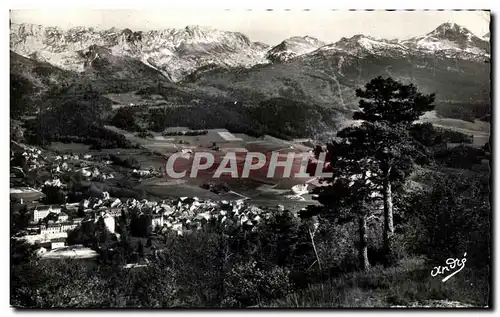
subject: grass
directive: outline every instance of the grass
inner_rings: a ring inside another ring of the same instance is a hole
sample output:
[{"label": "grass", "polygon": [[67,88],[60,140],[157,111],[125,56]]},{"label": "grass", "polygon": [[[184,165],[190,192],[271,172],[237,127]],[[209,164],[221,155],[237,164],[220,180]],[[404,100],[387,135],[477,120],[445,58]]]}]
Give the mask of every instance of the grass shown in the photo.
[{"label": "grass", "polygon": [[286,297],[267,304],[262,304],[261,307],[379,307],[402,306],[418,306],[429,305],[435,307],[445,307],[450,301],[457,302],[465,306],[484,307],[488,305],[489,288],[488,273],[483,271],[476,271],[466,268],[443,284],[440,277],[431,277],[430,272],[432,267],[426,264],[423,259],[411,258],[402,260],[398,266],[387,268],[379,266],[373,267],[367,272],[357,272],[346,274],[336,279],[320,284],[311,285],[307,288],[291,294]]}]

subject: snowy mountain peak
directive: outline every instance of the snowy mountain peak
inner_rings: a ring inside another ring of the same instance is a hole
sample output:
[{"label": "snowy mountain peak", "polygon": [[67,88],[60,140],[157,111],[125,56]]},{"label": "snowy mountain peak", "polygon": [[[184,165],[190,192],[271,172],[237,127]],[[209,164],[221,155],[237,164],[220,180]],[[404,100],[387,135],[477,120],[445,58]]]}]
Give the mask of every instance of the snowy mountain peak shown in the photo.
[{"label": "snowy mountain peak", "polygon": [[388,56],[401,55],[406,51],[405,47],[397,42],[393,42],[381,39],[376,39],[370,36],[358,34],[348,38],[344,37],[335,43],[321,47],[317,52],[327,52],[329,51],[346,53],[351,55],[362,56],[369,54],[376,55],[384,55]]},{"label": "snowy mountain peak", "polygon": [[296,36],[286,39],[277,46],[288,46],[307,45],[316,45],[321,46],[326,44],[322,41],[316,38],[309,36],[305,35],[307,36]]},{"label": "snowy mountain peak", "polygon": [[[10,50],[23,56],[52,64],[66,70],[82,72],[88,69],[85,65],[93,65],[88,60],[89,56],[95,59],[108,54],[113,56],[134,58],[162,73],[173,80],[178,81],[208,65],[215,67],[250,67],[271,62],[284,62],[299,56],[306,59],[310,54],[329,55],[336,54],[363,57],[371,55],[393,58],[424,54],[452,58],[483,61],[489,57],[490,45],[487,39],[477,37],[467,29],[456,23],[444,23],[425,35],[404,40],[392,40],[378,39],[362,34],[342,38],[333,44],[328,44],[310,35],[290,37],[272,48],[263,43],[253,42],[243,33],[219,30],[214,28],[196,25],[189,25],[185,27],[146,31],[113,28],[106,30],[80,26],[67,29],[30,24],[10,24]],[[92,47],[99,47],[106,51],[101,54],[93,54]]]},{"label": "snowy mountain peak", "polygon": [[39,60],[48,62],[61,68],[81,72],[85,70],[85,62],[82,58],[80,52],[87,50],[94,45],[108,49],[112,55],[136,58],[148,66],[161,71],[176,82],[200,67],[210,64],[226,67],[241,66],[246,67],[269,62],[265,57],[268,47],[261,43],[252,43],[248,37],[241,33],[220,30],[209,27],[191,25],[178,29],[169,29],[145,31],[112,28],[108,30],[98,30],[87,27],[74,27],[66,30],[56,27],[45,27],[40,25],[26,24],[11,24],[10,35],[10,48],[15,52],[26,57],[36,56]]},{"label": "snowy mountain peak", "polygon": [[357,34],[348,39],[350,41],[358,41],[364,38],[370,39],[374,40],[374,38],[366,35],[361,34]]},{"label": "snowy mountain peak", "polygon": [[326,43],[314,37],[313,37],[306,35],[307,36],[299,37],[293,37],[289,39],[293,39],[297,40],[300,39],[306,42],[311,44],[312,45],[317,45],[321,46],[326,44]]},{"label": "snowy mountain peak", "polygon": [[470,41],[474,37],[476,37],[471,31],[466,28],[454,23],[447,22],[440,25],[436,29],[426,35],[429,36],[436,37],[436,38],[449,40],[454,41]]},{"label": "snowy mountain peak", "polygon": [[466,29],[457,24],[452,22],[445,22],[447,23],[443,23],[440,25],[433,31],[430,33],[436,32],[440,33],[448,31],[461,32],[461,30]]},{"label": "snowy mountain peak", "polygon": [[404,45],[411,49],[416,49],[423,52],[427,52],[432,54],[441,53],[448,57],[467,59],[482,59],[486,56],[489,56],[490,47],[488,42],[474,35],[470,30],[455,23],[446,22],[440,25],[434,30],[423,36],[413,38],[400,42]]},{"label": "snowy mountain peak", "polygon": [[316,38],[307,35],[305,36],[297,36],[289,38],[285,40],[270,50],[267,55],[268,59],[274,62],[283,62],[293,58],[313,51],[326,44],[322,41]]},{"label": "snowy mountain peak", "polygon": [[250,45],[250,40],[246,36],[241,33],[237,32],[222,31],[211,27],[195,25],[189,25],[182,29],[168,29],[169,33],[174,33],[178,35],[178,39],[182,41],[197,42],[208,42],[217,41],[226,38],[233,37],[243,42],[247,45]]}]

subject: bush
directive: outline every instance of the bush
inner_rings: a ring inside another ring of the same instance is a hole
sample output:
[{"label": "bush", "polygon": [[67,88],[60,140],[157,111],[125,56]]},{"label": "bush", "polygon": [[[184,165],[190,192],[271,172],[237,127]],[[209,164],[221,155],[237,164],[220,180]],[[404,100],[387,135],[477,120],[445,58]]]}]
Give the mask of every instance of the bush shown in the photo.
[{"label": "bush", "polygon": [[204,189],[209,190],[214,193],[219,195],[228,193],[230,190],[229,185],[228,187],[227,183],[203,183],[203,184],[199,186]]},{"label": "bush", "polygon": [[480,164],[482,159],[486,157],[483,149],[477,148],[470,146],[463,145],[459,145],[450,149],[443,150],[436,153],[435,156],[436,160],[447,167],[467,169],[471,169],[475,165]]},{"label": "bush", "polygon": [[226,307],[233,307],[238,308],[252,306],[264,301],[285,296],[293,289],[289,279],[289,273],[288,269],[275,266],[265,270],[260,269],[254,260],[249,262],[237,263],[233,267],[225,276],[224,283],[225,296],[222,305]]},{"label": "bush", "polygon": [[114,154],[110,154],[110,160],[115,164],[121,166],[132,169],[140,169],[140,163],[134,158],[129,156],[125,157],[121,157]]},{"label": "bush", "polygon": [[137,136],[143,138],[154,138],[154,135],[150,132],[144,131],[142,131],[138,133]]},{"label": "bush", "polygon": [[443,175],[434,175],[431,190],[414,193],[413,201],[407,236],[409,243],[417,253],[427,256],[433,262],[442,265],[447,258],[462,258],[463,254],[467,251],[467,266],[488,267],[491,253],[490,242],[490,218],[491,208],[489,199],[490,191],[488,174],[479,176],[475,173],[462,171]]},{"label": "bush", "polygon": [[[315,236],[318,253],[321,263],[325,271],[326,277],[334,277],[340,274],[354,270],[358,267],[358,251],[353,241],[352,237],[357,235],[357,223],[346,223],[344,224],[334,223],[327,221],[322,221]],[[316,263],[311,269],[318,270],[318,266]],[[369,247],[373,247],[373,240],[370,239]],[[372,260],[371,255],[368,259]]]}]

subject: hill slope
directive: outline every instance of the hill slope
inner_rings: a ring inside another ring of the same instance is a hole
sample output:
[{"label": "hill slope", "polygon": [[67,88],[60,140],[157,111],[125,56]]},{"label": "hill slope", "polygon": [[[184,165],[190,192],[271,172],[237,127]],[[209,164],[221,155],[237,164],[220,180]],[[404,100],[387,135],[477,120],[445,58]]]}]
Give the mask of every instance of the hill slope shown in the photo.
[{"label": "hill slope", "polygon": [[15,117],[27,112],[39,110],[39,106],[41,102],[50,96],[55,95],[62,92],[78,80],[78,75],[73,72],[60,69],[47,63],[34,61],[19,55],[11,51],[10,54],[10,98],[11,116]]},{"label": "hill slope", "polygon": [[[263,65],[249,69],[215,70],[199,76],[195,83],[202,86],[211,86],[231,93],[238,98],[258,99],[280,96],[309,102],[341,110],[355,109],[358,105],[353,90],[376,76],[390,76],[397,80],[414,83],[423,91],[427,93],[436,92],[438,104],[484,104],[489,106],[490,92],[490,68],[487,42],[471,36],[469,31],[456,27],[447,30],[445,24],[427,35],[423,40],[443,44],[434,49],[421,49],[408,44],[423,44],[422,39],[416,39],[402,43],[395,41],[379,40],[358,34],[350,38],[344,38],[334,44],[326,45],[312,52],[299,56],[284,63]],[[447,39],[437,37],[444,28]],[[456,38],[455,43],[449,38]],[[459,45],[465,49],[460,51]]]},{"label": "hill slope", "polygon": [[[11,76],[18,92],[25,88],[27,97],[22,93],[16,94],[14,100],[46,100],[50,105],[51,93],[60,94],[53,100],[65,100],[67,95],[77,96],[88,90],[102,94],[141,91],[160,94],[169,102],[187,107],[194,107],[204,114],[222,106],[225,113],[236,113],[243,107],[261,105],[274,98],[291,102],[331,109],[335,125],[351,116],[351,112],[358,108],[354,90],[377,76],[390,76],[399,81],[415,83],[424,93],[437,93],[437,114],[460,119],[465,112],[467,121],[488,116],[490,105],[490,84],[489,43],[477,37],[466,29],[453,24],[445,23],[426,35],[402,41],[377,39],[359,34],[327,45],[316,39],[308,37],[293,37],[270,49],[264,44],[251,42],[244,34],[197,27],[144,32],[114,29],[99,31],[89,28],[74,28],[67,31],[30,25],[14,25],[11,29],[11,47],[32,58],[25,58],[15,53],[11,53]],[[76,70],[70,71],[52,66],[43,60]],[[275,59],[272,63],[266,58]]]}]

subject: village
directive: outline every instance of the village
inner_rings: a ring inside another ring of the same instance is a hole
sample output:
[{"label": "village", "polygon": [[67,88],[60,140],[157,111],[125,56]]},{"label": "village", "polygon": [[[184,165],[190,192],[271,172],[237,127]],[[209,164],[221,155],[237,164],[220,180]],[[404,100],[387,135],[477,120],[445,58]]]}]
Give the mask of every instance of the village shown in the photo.
[{"label": "village", "polygon": [[[172,231],[180,235],[199,229],[208,221],[216,221],[226,228],[241,226],[251,230],[264,218],[269,217],[269,212],[264,208],[256,207],[256,203],[248,204],[252,200],[248,196],[209,182],[196,186],[200,191],[204,190],[208,194],[199,198],[194,195],[186,195],[182,189],[177,193],[166,190],[169,195],[152,196],[140,199],[130,190],[124,193],[115,187],[109,185],[110,190],[100,190],[84,195],[75,191],[75,183],[80,184],[113,184],[133,181],[140,186],[164,184],[168,175],[162,165],[150,166],[147,170],[133,164],[124,168],[116,158],[92,153],[47,150],[11,141],[11,210],[19,211],[28,221],[17,227],[13,239],[25,241],[37,247],[37,254],[42,258],[93,258],[98,256],[96,251],[81,245],[68,245],[68,234],[87,225],[102,222],[108,232],[120,241],[120,234],[117,228],[120,217],[134,214],[133,221],[138,222],[144,232],[161,232]],[[304,202],[303,206],[299,203],[296,212],[303,208],[308,201],[302,196],[308,194],[307,186],[302,179],[297,183],[292,180],[281,189],[275,188],[276,184],[260,184],[260,191],[266,190],[279,198],[273,207],[286,208],[279,201]],[[234,143],[243,141],[226,131],[210,131],[220,136],[219,141],[225,138],[228,144],[218,142],[224,149],[221,153],[226,153]],[[204,135],[204,145],[198,144],[198,148],[189,146],[176,149],[180,153],[191,153],[214,143]],[[189,186],[192,190],[196,185],[178,184],[167,179],[172,184],[161,188]],[[185,132],[175,132],[186,139]],[[155,146],[162,145],[162,140],[157,140]],[[260,140],[253,140],[252,144],[257,144]],[[284,146],[290,150],[292,146]],[[160,159],[168,156],[163,154]]]},{"label": "village", "polygon": [[492,292],[493,209],[492,66],[491,10],[375,10],[299,10],[285,9],[248,10],[105,9],[10,9],[9,14],[10,54],[9,176],[10,308],[19,311],[29,309],[170,308],[174,309],[323,308],[494,308]]}]

